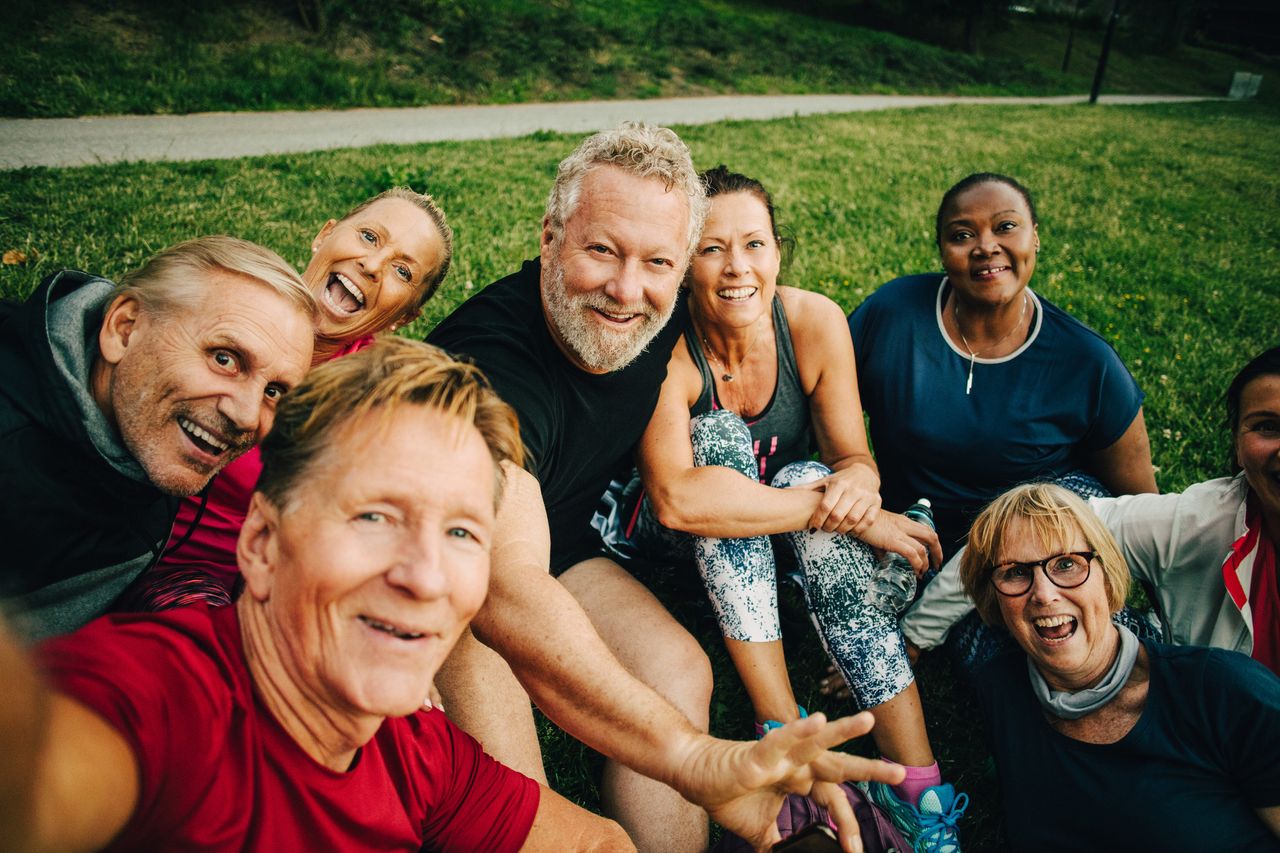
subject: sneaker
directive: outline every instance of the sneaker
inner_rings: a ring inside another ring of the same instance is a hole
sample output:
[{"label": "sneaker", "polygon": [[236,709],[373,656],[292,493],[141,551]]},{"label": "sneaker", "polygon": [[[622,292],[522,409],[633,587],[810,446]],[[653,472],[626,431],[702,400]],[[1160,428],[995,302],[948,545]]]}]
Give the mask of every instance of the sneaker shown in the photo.
[{"label": "sneaker", "polygon": [[888,784],[873,782],[867,788],[872,801],[886,811],[916,853],[961,853],[956,825],[967,807],[968,799],[967,794],[957,794],[952,785],[944,783],[924,790],[915,806],[900,800]]}]

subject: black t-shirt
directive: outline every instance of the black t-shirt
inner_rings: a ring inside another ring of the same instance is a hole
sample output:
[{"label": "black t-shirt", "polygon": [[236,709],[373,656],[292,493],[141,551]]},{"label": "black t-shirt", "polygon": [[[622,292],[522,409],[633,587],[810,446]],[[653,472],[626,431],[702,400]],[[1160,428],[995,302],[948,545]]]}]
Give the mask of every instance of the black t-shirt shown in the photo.
[{"label": "black t-shirt", "polygon": [[551,569],[557,574],[599,551],[599,538],[589,522],[609,481],[629,469],[631,452],[653,413],[672,349],[683,327],[684,299],[680,299],[674,316],[643,353],[622,370],[602,375],[589,374],[572,364],[558,348],[542,314],[539,261],[525,261],[520,271],[491,285],[460,306],[428,335],[428,342],[473,361],[484,372],[500,396],[517,411],[529,460],[527,465],[540,483],[551,535]]},{"label": "black t-shirt", "polygon": [[1143,641],[1150,660],[1149,694],[1139,721],[1118,743],[1103,745],[1084,743],[1064,736],[1049,726],[1030,687],[1025,656],[1019,648],[998,656],[975,675],[1000,777],[1008,839],[1014,851],[1267,851],[1280,849],[1280,845],[1254,810],[1280,804],[1280,678],[1242,654],[1225,650],[1170,646]]}]

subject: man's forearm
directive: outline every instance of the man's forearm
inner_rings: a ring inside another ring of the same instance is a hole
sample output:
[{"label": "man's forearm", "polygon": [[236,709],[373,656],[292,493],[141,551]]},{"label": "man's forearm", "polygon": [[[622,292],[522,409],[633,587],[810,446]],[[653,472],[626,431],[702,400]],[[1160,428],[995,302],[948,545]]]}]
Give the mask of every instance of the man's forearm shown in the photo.
[{"label": "man's forearm", "polygon": [[556,724],[590,747],[668,785],[675,781],[673,774],[699,737],[697,729],[677,710],[646,685],[631,675],[606,646],[578,601],[547,570],[550,557],[549,531],[539,483],[526,471],[506,464],[504,491],[495,529],[488,599],[470,625],[475,636],[502,656],[533,701]]},{"label": "man's forearm", "polygon": [[539,709],[565,731],[592,748],[652,778],[678,788],[679,767],[685,763],[703,736],[681,713],[624,668],[596,632],[585,612],[559,581],[526,565],[495,565],[489,599],[472,624],[473,633],[502,656]]}]

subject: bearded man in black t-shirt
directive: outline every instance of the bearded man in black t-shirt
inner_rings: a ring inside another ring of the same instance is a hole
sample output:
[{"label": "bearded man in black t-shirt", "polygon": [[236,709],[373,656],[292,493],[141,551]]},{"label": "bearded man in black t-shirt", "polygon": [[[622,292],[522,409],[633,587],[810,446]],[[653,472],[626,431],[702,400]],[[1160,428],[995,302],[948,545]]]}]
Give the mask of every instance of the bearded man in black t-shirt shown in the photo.
[{"label": "bearded man in black t-shirt", "polygon": [[[743,745],[706,736],[712,677],[705,652],[646,588],[601,553],[589,521],[598,499],[647,425],[683,322],[667,322],[685,307],[676,295],[704,216],[705,196],[686,147],[671,130],[628,124],[589,138],[561,164],[542,224],[539,258],[465,302],[428,337],[430,342],[473,359],[519,416],[530,470],[508,468],[494,539],[490,596],[472,625],[477,637],[499,654],[467,637],[436,680],[450,715],[502,762],[545,782],[528,696],[558,725],[608,757],[602,788],[604,803],[642,850],[704,850],[708,839],[703,804],[720,823],[762,844],[775,837],[782,790],[807,790],[821,762],[823,779],[897,776],[887,765],[821,751],[834,737],[870,728],[866,716],[822,725],[827,734],[808,733],[805,720],[786,726],[781,741]],[[847,830],[853,818],[846,801],[819,785],[814,797],[832,801],[836,821]],[[813,744],[809,753],[789,746],[778,746],[797,738]]]}]

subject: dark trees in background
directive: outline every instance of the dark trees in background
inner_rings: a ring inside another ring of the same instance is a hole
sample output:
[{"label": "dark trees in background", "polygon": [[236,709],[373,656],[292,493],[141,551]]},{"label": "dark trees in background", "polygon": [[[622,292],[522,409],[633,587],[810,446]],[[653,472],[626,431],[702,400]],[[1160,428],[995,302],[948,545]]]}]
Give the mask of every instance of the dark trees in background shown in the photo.
[{"label": "dark trees in background", "polygon": [[1212,43],[1249,49],[1273,55],[1280,52],[1280,4],[1274,0],[1201,0],[1195,3],[1189,35],[1190,39],[1202,39]]},{"label": "dark trees in background", "polygon": [[970,54],[975,54],[978,50],[978,45],[976,39],[977,31],[982,19],[985,4],[983,0],[966,0],[961,4],[964,8],[963,12],[964,16],[963,49]]},{"label": "dark trees in background", "polygon": [[1185,42],[1193,19],[1196,6],[1205,4],[1206,0],[1163,0],[1129,0],[1124,3],[1123,20],[1125,42],[1131,48],[1150,53],[1167,54],[1172,52]]},{"label": "dark trees in background", "polygon": [[296,0],[296,8],[299,19],[305,28],[316,33],[322,33],[327,29],[328,9],[328,3],[323,0]]},{"label": "dark trees in background", "polygon": [[792,10],[845,23],[885,30],[953,49],[961,49],[971,54],[980,53],[986,36],[1002,30],[1010,0],[792,0],[781,4]]},{"label": "dark trees in background", "polygon": [[1194,0],[1173,0],[1166,5],[1170,7],[1167,12],[1157,46],[1158,51],[1162,53],[1169,53],[1173,51],[1185,41],[1192,21],[1195,4]]},{"label": "dark trees in background", "polygon": [[[792,0],[785,2],[777,2],[793,10],[846,23],[887,30],[951,48],[980,54],[987,36],[1002,29],[1012,4],[1030,10],[1035,18],[1060,20],[1068,29],[1062,67],[1067,71],[1077,29],[1087,29],[1101,36],[1111,14],[1111,0]],[[1272,53],[1280,52],[1280,0],[1125,0],[1123,15],[1117,23],[1116,46],[1128,51],[1170,53],[1182,44],[1202,40]]]},{"label": "dark trees in background", "polygon": [[[767,4],[850,24],[891,31],[949,48],[980,54],[988,37],[1004,29],[1012,6],[1030,11],[1033,18],[1057,20],[1069,28],[1062,66],[1068,67],[1077,28],[1102,33],[1111,9],[1110,0],[763,0]],[[249,0],[82,0],[86,5],[145,9],[160,17],[179,21],[215,15],[227,7],[264,5],[278,8],[310,32],[320,34],[346,26],[369,32],[397,31],[427,25],[435,34],[448,30],[455,36],[504,11],[504,0]],[[1116,36],[1118,48],[1167,54],[1183,43],[1203,41],[1273,54],[1280,53],[1280,0],[1126,0]],[[542,17],[564,17],[573,0],[532,0]],[[39,0],[0,0],[19,7]],[[673,10],[680,8],[682,0],[667,0]],[[762,0],[736,0],[753,6]]]}]

